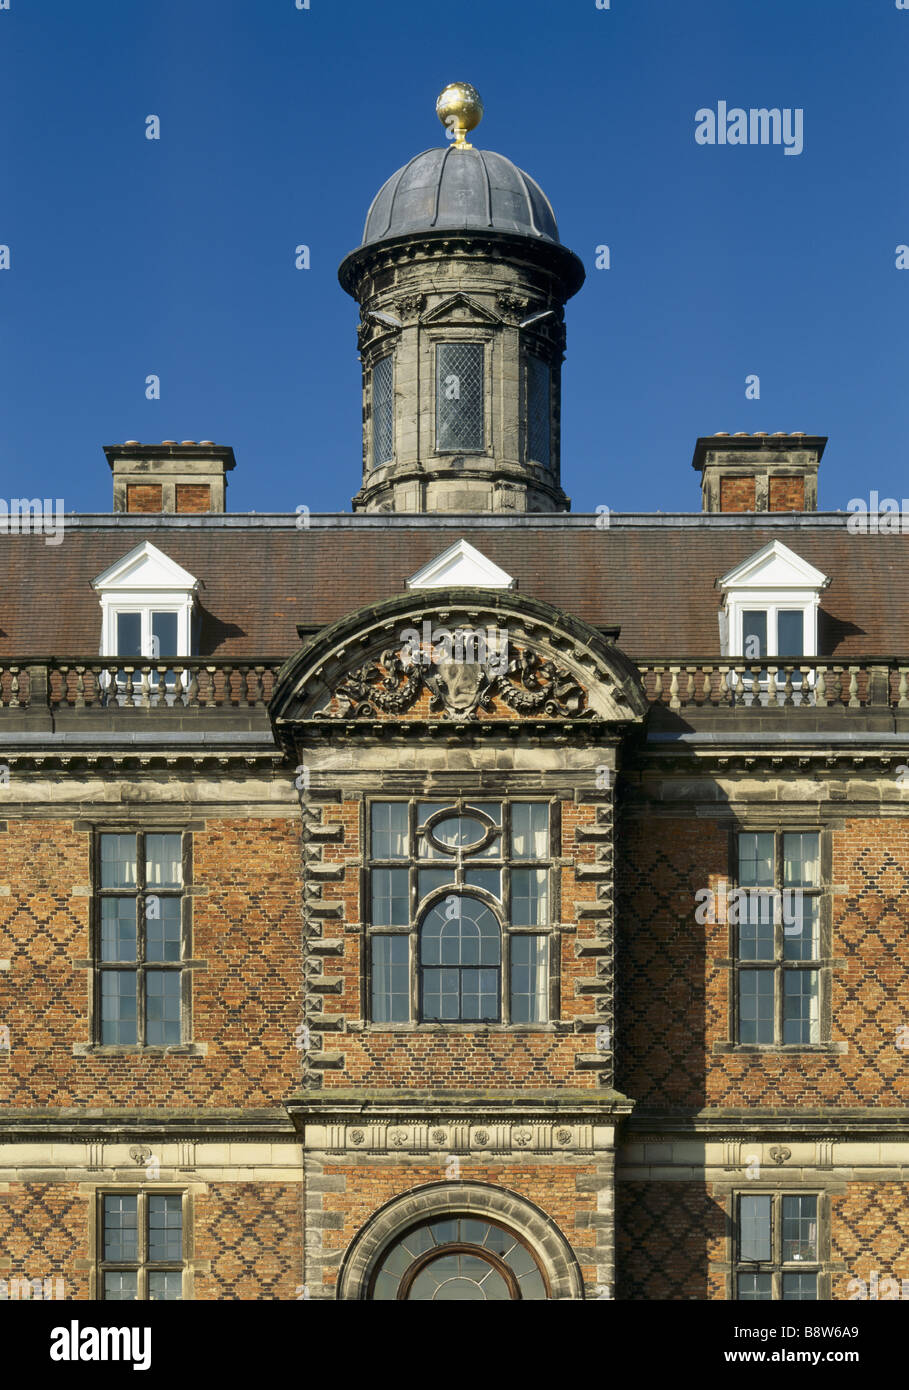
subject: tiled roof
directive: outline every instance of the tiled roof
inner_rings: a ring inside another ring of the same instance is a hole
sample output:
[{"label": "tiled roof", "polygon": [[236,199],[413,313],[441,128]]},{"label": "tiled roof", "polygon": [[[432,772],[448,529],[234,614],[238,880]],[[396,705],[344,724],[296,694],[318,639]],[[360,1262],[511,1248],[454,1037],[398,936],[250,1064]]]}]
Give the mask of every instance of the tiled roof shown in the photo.
[{"label": "tiled roof", "polygon": [[803,517],[610,517],[610,529],[598,530],[595,517],[434,518],[314,517],[310,529],[296,529],[292,518],[243,517],[165,518],[161,524],[136,517],[69,518],[62,544],[47,545],[43,536],[0,536],[0,656],[86,656],[98,653],[101,612],[91,580],[146,538],[201,580],[201,654],[239,659],[290,654],[299,644],[297,624],[323,625],[357,608],[405,591],[407,578],[462,536],[517,580],[517,588],[597,626],[621,626],[620,646],[631,656],[707,656],[719,653],[717,614],[721,599],[715,580],[776,537],[832,578],[821,598],[820,653],[844,659],[909,653],[909,540],[903,536],[850,536],[845,516],[813,514]]}]

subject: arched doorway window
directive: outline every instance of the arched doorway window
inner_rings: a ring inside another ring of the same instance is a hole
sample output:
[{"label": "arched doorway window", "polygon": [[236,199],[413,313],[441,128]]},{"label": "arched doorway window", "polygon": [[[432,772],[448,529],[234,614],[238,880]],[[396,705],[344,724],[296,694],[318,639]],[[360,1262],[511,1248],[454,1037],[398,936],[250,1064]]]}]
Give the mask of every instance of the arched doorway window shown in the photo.
[{"label": "arched doorway window", "polygon": [[420,969],[421,1019],[425,1021],[498,1021],[500,1017],[501,930],[494,912],[476,897],[453,892],[438,902],[425,914],[420,933]]},{"label": "arched doorway window", "polygon": [[513,1231],[500,1224],[465,1216],[448,1216],[413,1227],[389,1246],[379,1262],[372,1279],[369,1298],[379,1301],[486,1301],[547,1300],[550,1296],[546,1280],[530,1249]]}]

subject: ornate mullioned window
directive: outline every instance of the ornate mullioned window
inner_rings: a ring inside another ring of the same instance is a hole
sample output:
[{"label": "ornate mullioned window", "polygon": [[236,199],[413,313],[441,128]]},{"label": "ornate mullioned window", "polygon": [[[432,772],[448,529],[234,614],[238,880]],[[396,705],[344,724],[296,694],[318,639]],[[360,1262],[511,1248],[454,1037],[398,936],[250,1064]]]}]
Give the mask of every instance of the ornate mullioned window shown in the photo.
[{"label": "ornate mullioned window", "polygon": [[822,990],[824,986],[820,836],[817,831],[750,831],[737,834],[737,906],[732,929],[735,935],[737,1040],[738,1044],[785,1046],[822,1043]]},{"label": "ornate mullioned window", "polygon": [[482,452],[485,446],[484,415],[485,411],[484,360],[484,343],[452,342],[438,344],[436,348],[436,449],[445,452]]},{"label": "ornate mullioned window", "polygon": [[187,954],[184,893],[190,870],[189,836],[178,833],[144,832],[134,833],[101,833],[96,838],[95,915],[96,1041],[102,1044],[143,1046],[172,1045],[183,1043],[184,990],[189,984],[183,965]]},{"label": "ornate mullioned window", "polygon": [[818,1196],[814,1194],[750,1193],[735,1197],[735,1263],[733,1293],[734,1299],[746,1301],[798,1301],[819,1299],[818,1283],[821,1266],[818,1218]]},{"label": "ornate mullioned window", "polygon": [[368,918],[370,1019],[374,1024],[441,1023],[478,1023],[531,1024],[547,1022],[550,1016],[550,961],[552,921],[552,813],[546,801],[460,801],[373,801],[368,808],[369,850]]},{"label": "ornate mullioned window", "polygon": [[162,1193],[119,1191],[99,1194],[99,1241],[98,1296],[105,1301],[180,1301],[183,1297],[184,1247],[184,1198],[181,1192]]}]

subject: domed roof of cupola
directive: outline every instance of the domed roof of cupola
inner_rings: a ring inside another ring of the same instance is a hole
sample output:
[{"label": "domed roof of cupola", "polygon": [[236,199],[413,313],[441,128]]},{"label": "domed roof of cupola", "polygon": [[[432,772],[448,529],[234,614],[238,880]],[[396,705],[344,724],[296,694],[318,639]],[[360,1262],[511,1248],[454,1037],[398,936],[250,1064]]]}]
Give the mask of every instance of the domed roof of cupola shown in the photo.
[{"label": "domed roof of cupola", "polygon": [[367,215],[363,238],[363,246],[390,238],[443,229],[508,232],[558,244],[558,229],[551,204],[537,182],[500,153],[451,145],[422,152],[397,171],[379,190]]},{"label": "domed roof of cupola", "polygon": [[552,206],[537,182],[502,154],[474,148],[465,137],[479,123],[484,110],[477,90],[467,83],[454,83],[445,88],[437,102],[436,111],[453,141],[448,147],[432,148],[417,155],[390,177],[375,196],[366,219],[362,247],[398,237],[429,232],[462,230],[509,233],[559,245],[558,229]]}]

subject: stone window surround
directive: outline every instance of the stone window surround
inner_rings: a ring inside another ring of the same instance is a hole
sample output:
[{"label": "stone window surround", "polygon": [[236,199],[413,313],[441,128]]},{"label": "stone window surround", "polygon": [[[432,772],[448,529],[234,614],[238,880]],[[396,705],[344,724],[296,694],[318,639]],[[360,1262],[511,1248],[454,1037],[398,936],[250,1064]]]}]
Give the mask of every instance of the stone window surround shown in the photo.
[{"label": "stone window surround", "polygon": [[[556,373],[548,356],[526,347],[522,349],[520,361],[521,385],[521,431],[522,435],[521,456],[525,465],[539,468],[548,473],[553,472],[556,455],[556,441],[554,437],[555,408],[556,400]],[[543,366],[548,374],[549,384],[549,460],[544,462],[533,458],[530,451],[530,359],[536,360]]]},{"label": "stone window surround", "polygon": [[[414,854],[405,861],[374,861],[380,867],[408,867],[410,884],[411,922],[403,927],[372,926],[370,869],[374,863],[370,852],[366,858],[361,891],[361,920],[364,924],[361,980],[364,1026],[366,1032],[416,1033],[559,1032],[567,1026],[560,1021],[560,955],[561,951],[559,857],[561,830],[558,799],[551,796],[518,795],[508,796],[478,790],[475,796],[463,791],[456,797],[440,792],[409,796],[381,795],[367,796],[362,803],[361,843],[371,848],[371,807],[374,802],[402,801],[410,806],[409,826],[412,847],[416,847],[416,803],[433,799],[452,803],[452,814],[464,812],[472,803],[495,800],[503,806],[502,846],[510,835],[510,803],[536,801],[549,805],[549,858],[545,861],[530,860],[514,861],[520,867],[549,867],[549,927],[510,928],[501,903],[482,889],[465,885],[466,890],[491,908],[502,926],[501,1005],[502,1019],[496,1022],[426,1021],[418,1020],[419,996],[418,965],[419,927],[429,907],[452,892],[452,885],[435,890],[424,899],[422,913],[416,901],[418,862]],[[517,934],[542,935],[548,937],[549,992],[549,1019],[544,1022],[511,1022],[507,1017],[510,1001],[510,961],[508,946],[510,932]],[[404,935],[410,939],[411,1019],[405,1022],[374,1022],[371,1017],[372,977],[370,942],[373,935]],[[488,861],[491,867],[512,862],[510,852],[505,858]],[[439,867],[443,860],[419,861],[420,867]]]},{"label": "stone window surround", "polygon": [[[367,458],[366,469],[368,473],[377,468],[387,467],[395,463],[396,418],[395,401],[395,384],[397,368],[395,348],[393,344],[379,353],[372,360],[367,374],[368,390],[369,427],[367,431]],[[390,458],[377,461],[375,457],[375,413],[374,390],[375,372],[381,362],[390,361],[391,371],[391,424],[392,450]]]},{"label": "stone window surround", "polygon": [[738,887],[738,837],[740,833],[773,833],[775,837],[775,863],[779,862],[783,833],[817,833],[819,837],[819,873],[820,887],[818,972],[819,976],[819,1042],[794,1044],[772,1043],[739,1043],[738,1038],[738,969],[740,964],[747,968],[750,962],[738,962],[737,925],[728,924],[728,957],[716,963],[729,971],[728,1002],[729,1036],[727,1041],[714,1042],[713,1054],[759,1055],[844,1054],[849,1045],[832,1041],[832,975],[834,966],[841,963],[832,956],[832,844],[829,829],[818,821],[785,823],[743,816],[729,834],[727,880],[728,894]]},{"label": "stone window surround", "polygon": [[490,1220],[507,1226],[523,1239],[532,1250],[548,1282],[553,1300],[580,1300],[584,1298],[583,1282],[575,1254],[553,1220],[527,1199],[507,1189],[470,1181],[444,1181],[418,1188],[394,1198],[377,1212],[360,1231],[347,1250],[340,1268],[336,1294],[338,1300],[366,1300],[373,1272],[389,1246],[408,1230],[429,1220],[457,1215]]},{"label": "stone window surround", "polygon": [[[420,330],[419,355],[422,369],[428,372],[426,379],[432,383],[432,391],[428,393],[432,414],[431,427],[432,457],[456,458],[462,455],[480,459],[495,457],[494,424],[492,415],[495,356],[497,349],[495,330],[477,325],[439,327],[422,326]],[[484,423],[483,434],[484,444],[482,449],[442,449],[438,448],[437,399],[437,347],[450,343],[466,343],[483,347],[483,409]]]},{"label": "stone window surround", "polygon": [[181,1301],[192,1301],[194,1293],[194,1272],[206,1272],[207,1261],[200,1266],[194,1259],[194,1205],[195,1191],[184,1185],[156,1182],[152,1187],[134,1183],[123,1184],[107,1183],[92,1186],[89,1207],[89,1234],[88,1247],[89,1279],[89,1301],[103,1301],[104,1243],[104,1197],[137,1195],[141,1224],[144,1199],[151,1195],[182,1196],[182,1282]]}]

